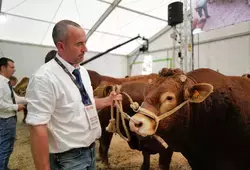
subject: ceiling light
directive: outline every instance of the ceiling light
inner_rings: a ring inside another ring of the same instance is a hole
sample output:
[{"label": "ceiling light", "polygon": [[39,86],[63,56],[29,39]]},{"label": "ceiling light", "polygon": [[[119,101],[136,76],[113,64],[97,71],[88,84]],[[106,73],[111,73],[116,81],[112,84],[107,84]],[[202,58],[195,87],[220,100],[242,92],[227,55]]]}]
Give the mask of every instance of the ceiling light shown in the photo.
[{"label": "ceiling light", "polygon": [[7,20],[7,15],[3,13],[0,13],[0,23],[5,23]]},{"label": "ceiling light", "polygon": [[142,55],[144,55],[144,61],[142,67],[142,75],[147,75],[152,73],[152,66],[153,68],[152,64],[153,66],[152,56],[150,54],[146,53]]},{"label": "ceiling light", "polygon": [[203,29],[197,28],[193,30],[193,35],[202,33],[203,32],[205,31],[201,30]]}]

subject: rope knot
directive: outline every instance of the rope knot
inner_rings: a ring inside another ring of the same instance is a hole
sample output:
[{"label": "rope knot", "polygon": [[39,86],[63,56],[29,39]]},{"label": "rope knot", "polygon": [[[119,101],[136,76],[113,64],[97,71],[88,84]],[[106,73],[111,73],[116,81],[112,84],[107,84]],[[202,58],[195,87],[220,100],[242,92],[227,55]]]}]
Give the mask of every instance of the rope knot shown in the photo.
[{"label": "rope knot", "polygon": [[132,102],[130,105],[130,107],[134,110],[132,111],[138,112],[139,111],[139,107],[140,107],[138,103],[136,102]]},{"label": "rope knot", "polygon": [[115,119],[113,118],[109,120],[109,124],[106,128],[106,132],[107,131],[111,133],[116,133],[116,130]]},{"label": "rope knot", "polygon": [[120,85],[115,85],[114,87],[113,85],[113,90],[118,94],[122,93],[121,92],[121,90],[122,86]]}]

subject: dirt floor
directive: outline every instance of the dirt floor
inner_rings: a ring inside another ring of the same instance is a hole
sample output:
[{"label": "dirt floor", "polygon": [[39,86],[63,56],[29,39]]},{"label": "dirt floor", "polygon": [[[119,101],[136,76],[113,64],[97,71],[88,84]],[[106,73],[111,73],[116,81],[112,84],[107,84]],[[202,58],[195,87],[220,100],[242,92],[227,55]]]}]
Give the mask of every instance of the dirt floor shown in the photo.
[{"label": "dirt floor", "polygon": [[[109,169],[135,169],[135,170],[139,169],[142,162],[142,156],[141,152],[134,150],[130,149],[127,143],[117,135],[115,135],[112,141],[111,146],[109,153],[109,158],[111,166]],[[17,168],[20,170],[35,170],[32,158],[30,147],[29,134],[27,126],[21,122],[22,116],[23,115],[19,114],[17,126],[17,133],[14,150],[12,155],[11,155],[9,168]],[[174,170],[191,170],[191,169],[186,159],[179,153],[174,153],[171,164],[171,169]],[[158,154],[151,156],[151,169],[158,169]],[[97,169],[102,169],[100,163],[101,162],[97,162]],[[98,148],[98,141],[96,146]]]}]

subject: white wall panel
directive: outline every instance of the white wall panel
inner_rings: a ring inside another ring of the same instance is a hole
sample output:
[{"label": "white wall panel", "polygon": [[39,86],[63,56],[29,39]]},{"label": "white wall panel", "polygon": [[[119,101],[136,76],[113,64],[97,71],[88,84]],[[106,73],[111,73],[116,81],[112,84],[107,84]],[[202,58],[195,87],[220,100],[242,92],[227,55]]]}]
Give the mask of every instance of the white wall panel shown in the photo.
[{"label": "white wall panel", "polygon": [[[227,75],[242,75],[243,73],[250,72],[250,22],[245,22],[239,24],[210,31],[208,32],[204,32],[198,35],[195,35],[194,40],[196,45],[194,47],[194,68],[210,68],[220,72]],[[157,57],[161,56],[163,57],[166,52],[167,56],[171,58],[173,57],[173,52],[172,48],[173,40],[170,38],[171,30],[166,33],[154,41],[149,44],[149,51],[156,52],[157,50]],[[175,68],[181,68],[180,64],[180,60],[177,56],[175,59]],[[130,56],[128,62],[129,64],[135,56]],[[141,61],[139,58],[135,62]],[[153,71],[156,72],[155,68]],[[176,56],[178,55],[176,51]]]},{"label": "white wall panel", "polygon": [[249,62],[250,54],[249,50],[250,44],[250,36],[243,36],[245,37],[240,37],[231,39],[208,43],[200,45],[196,45],[194,51],[195,49],[195,68],[201,67],[199,68],[205,67],[217,70],[222,73],[228,75],[242,75],[242,74],[250,71],[249,68]]},{"label": "white wall panel", "polygon": [[[26,44],[20,44],[20,43],[1,41],[0,39],[0,57],[5,57],[13,59],[16,67],[16,71],[15,75],[19,80],[23,77],[30,77],[37,69],[39,67],[44,63],[45,55],[51,50],[55,48],[51,47],[41,46]],[[106,55],[94,60],[84,66],[88,69],[94,70],[101,74],[110,76],[115,77],[125,77],[127,74],[127,58],[126,56],[106,54]],[[93,52],[88,52],[85,56],[86,60],[97,54]]]}]

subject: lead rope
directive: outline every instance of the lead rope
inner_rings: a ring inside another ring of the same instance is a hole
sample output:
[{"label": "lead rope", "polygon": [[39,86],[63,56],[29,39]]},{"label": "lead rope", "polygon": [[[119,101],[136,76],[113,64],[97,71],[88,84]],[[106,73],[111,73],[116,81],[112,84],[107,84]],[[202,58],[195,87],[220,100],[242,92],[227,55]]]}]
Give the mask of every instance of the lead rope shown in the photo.
[{"label": "lead rope", "polygon": [[[108,132],[117,133],[121,136],[120,137],[127,141],[130,141],[131,139],[128,129],[125,123],[125,118],[129,120],[132,118],[126,113],[123,110],[121,101],[116,101],[116,100],[112,103],[111,108],[111,117],[109,125],[106,128],[106,129]],[[121,86],[116,85],[118,86],[112,86],[112,90],[117,92],[118,94],[122,92],[120,92]],[[121,119],[123,126],[125,133],[127,137],[123,136],[121,132],[120,131],[120,120]],[[115,121],[114,114],[114,102],[116,106],[116,119]],[[120,113],[121,114],[121,118],[120,117]]]},{"label": "lead rope", "polygon": [[[123,111],[122,102],[120,101],[116,101],[115,99],[114,103],[116,104],[116,121],[115,123],[114,112],[114,106],[112,102],[111,109],[111,117],[109,125],[105,128],[108,132],[117,133],[121,136],[120,137],[127,141],[130,141],[131,139],[128,129],[125,123],[125,119],[130,120],[137,124],[139,124],[139,122],[135,120],[125,112]],[[121,86],[116,85],[118,86],[112,86],[112,90],[117,92],[118,94],[122,93],[123,94],[128,98],[130,102],[130,106],[133,110],[134,112],[138,112],[140,109],[138,102],[134,102],[130,96],[125,92],[121,92]],[[166,142],[159,136],[155,134],[153,136],[164,148],[168,148],[168,146]],[[127,137],[124,137],[120,131],[119,121],[120,115],[119,113],[121,113],[121,118],[123,126],[124,129]]]},{"label": "lead rope", "polygon": [[109,123],[107,127],[106,126],[106,131],[110,132],[111,133],[116,133],[116,127],[114,115],[114,102],[112,102],[111,107],[111,120],[110,118]]}]

